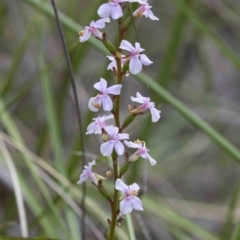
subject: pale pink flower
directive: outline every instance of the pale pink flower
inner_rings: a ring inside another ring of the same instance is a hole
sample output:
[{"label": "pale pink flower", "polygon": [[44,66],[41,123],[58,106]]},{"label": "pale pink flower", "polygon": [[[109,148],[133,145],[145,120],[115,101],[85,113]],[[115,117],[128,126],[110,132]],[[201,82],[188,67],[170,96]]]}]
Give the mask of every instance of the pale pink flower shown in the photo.
[{"label": "pale pink flower", "polygon": [[139,188],[138,184],[134,183],[131,185],[127,186],[122,180],[118,178],[116,181],[115,185],[115,189],[120,191],[124,193],[123,197],[120,198],[120,210],[123,215],[128,214],[126,213],[131,213],[133,209],[139,211],[143,211],[142,203],[140,199],[137,197],[140,186]]},{"label": "pale pink flower", "polygon": [[141,48],[139,43],[137,42],[135,43],[135,47],[129,42],[125,40],[122,40],[120,47],[121,49],[129,51],[130,53],[131,54],[127,55],[128,59],[130,59],[129,68],[130,73],[134,74],[138,74],[142,69],[142,65],[146,66],[151,64],[153,63],[145,54],[141,54],[142,50],[143,51],[145,50]]},{"label": "pale pink flower", "polygon": [[141,157],[145,159],[149,160],[149,161],[151,165],[152,166],[156,165],[157,162],[148,154],[149,150],[150,149],[147,149],[144,142],[138,140],[134,142],[128,141],[125,140],[124,142],[126,146],[130,147],[131,148],[137,148],[137,150],[131,157],[130,155],[129,162],[137,160],[140,156]]},{"label": "pale pink flower", "polygon": [[121,18],[123,16],[123,12],[120,3],[124,2],[128,2],[131,0],[110,0],[109,2],[104,4],[100,6],[97,12],[100,17],[111,17],[116,20],[117,19]]},{"label": "pale pink flower", "polygon": [[92,160],[94,161],[88,163],[88,167],[87,165],[83,167],[85,168],[84,169],[81,175],[80,176],[80,180],[76,183],[81,184],[82,184],[82,183],[87,181],[87,179],[89,179],[96,185],[98,185],[98,181],[96,177],[94,172],[92,172],[92,166],[95,165],[95,160]]},{"label": "pale pink flower", "polygon": [[112,114],[108,116],[103,115],[105,116],[100,116],[96,118],[93,118],[93,122],[88,125],[86,134],[102,134],[102,129],[103,129],[107,126],[106,124],[106,120],[112,119],[115,117]]},{"label": "pale pink flower", "polygon": [[92,34],[96,37],[100,39],[102,39],[102,32],[101,32],[97,29],[101,29],[105,28],[105,24],[106,22],[110,22],[110,19],[108,18],[102,18],[102,19],[95,21],[97,22],[91,21],[90,25],[85,27],[85,30],[79,32],[80,37],[79,38],[80,42],[84,42],[88,40]]},{"label": "pale pink flower", "polygon": [[125,151],[124,146],[121,141],[121,140],[125,139],[129,139],[129,134],[125,133],[118,133],[120,128],[112,126],[108,126],[104,128],[106,129],[105,130],[108,135],[107,139],[106,139],[107,141],[101,144],[100,150],[103,156],[110,156],[112,153],[113,149],[115,150],[118,155],[123,155]]},{"label": "pale pink flower", "polygon": [[146,17],[150,18],[152,20],[159,20],[156,16],[155,17],[153,13],[150,9],[153,7],[151,6],[147,3],[147,0],[134,0],[131,2],[137,2],[142,5],[137,9],[134,11],[133,16],[136,17],[141,17],[143,15]]},{"label": "pale pink flower", "polygon": [[108,94],[119,95],[121,90],[122,86],[121,84],[117,84],[107,88],[107,82],[105,79],[101,78],[100,77],[100,81],[94,84],[94,88],[100,91],[100,93],[95,97],[90,98],[89,103],[88,105],[90,110],[96,112],[101,108],[101,104],[103,107],[104,111],[111,111],[113,107],[113,103],[111,98],[108,95]]},{"label": "pale pink flower", "polygon": [[[111,70],[115,72],[117,72],[117,65],[115,57],[111,56],[106,56],[111,62],[109,64],[107,68],[107,70]],[[126,60],[125,55],[122,55],[121,62],[121,66],[123,69],[124,64],[127,62],[127,58]],[[128,72],[124,75],[129,76],[129,72]]]},{"label": "pale pink flower", "polygon": [[155,103],[150,101],[150,98],[148,97],[143,97],[138,91],[136,94],[136,99],[135,97],[131,97],[131,100],[135,102],[141,103],[142,105],[135,109],[130,110],[130,112],[135,113],[139,113],[144,111],[148,109],[150,110],[152,118],[152,122],[156,122],[160,119],[160,115],[161,111],[157,110],[155,107]]}]

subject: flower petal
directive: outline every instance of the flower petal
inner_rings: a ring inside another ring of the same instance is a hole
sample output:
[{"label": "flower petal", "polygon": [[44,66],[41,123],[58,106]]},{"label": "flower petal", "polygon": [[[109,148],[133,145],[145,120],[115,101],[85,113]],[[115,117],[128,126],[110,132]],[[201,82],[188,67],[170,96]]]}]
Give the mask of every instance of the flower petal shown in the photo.
[{"label": "flower petal", "polygon": [[91,181],[96,185],[98,185],[98,181],[94,173],[93,172],[89,172],[89,176],[88,176]]},{"label": "flower petal", "polygon": [[115,189],[120,191],[124,193],[128,192],[129,191],[129,187],[119,178],[118,178],[115,183]]},{"label": "flower petal", "polygon": [[129,188],[130,192],[137,191],[138,192],[140,188],[138,184],[134,183],[130,185],[129,184]]},{"label": "flower petal", "polygon": [[[99,111],[99,110],[101,106],[101,99],[97,97],[93,97],[89,99],[89,101],[88,106],[91,111],[95,112]],[[99,106],[100,107],[95,107],[95,106]]]},{"label": "flower petal", "polygon": [[104,3],[106,4],[102,4],[99,8],[97,12],[100,17],[105,18],[109,17],[111,13],[111,8],[112,8],[110,4],[108,3]]},{"label": "flower petal", "polygon": [[112,86],[108,88],[107,89],[107,94],[119,95],[121,91],[122,85],[121,84],[117,84]]},{"label": "flower petal", "polygon": [[160,119],[160,115],[161,111],[157,110],[155,107],[151,107],[149,108],[151,113],[152,118],[152,122],[156,122]]},{"label": "flower petal", "polygon": [[93,134],[95,131],[95,127],[96,123],[94,122],[93,122],[88,125],[86,134],[88,135],[89,134]]},{"label": "flower petal", "polygon": [[125,133],[119,133],[118,135],[118,139],[121,140],[125,139],[129,139],[129,134]]},{"label": "flower petal", "polygon": [[140,60],[139,60],[137,56],[133,57],[130,61],[129,65],[129,69],[132,74],[139,74],[137,73],[141,72],[142,68],[142,64]]},{"label": "flower petal", "polygon": [[123,16],[123,14],[121,6],[118,4],[114,5],[113,5],[111,9],[111,16],[114,20],[118,19]]},{"label": "flower petal", "polygon": [[137,144],[133,142],[129,141],[126,141],[126,139],[124,142],[127,147],[134,148],[141,148],[142,146],[142,144],[141,143]]},{"label": "flower petal", "polygon": [[136,97],[141,98],[147,99],[145,98],[147,97],[142,96],[138,91],[136,94]]},{"label": "flower petal", "polygon": [[113,148],[113,142],[109,141],[108,142],[102,143],[100,147],[100,151],[103,156],[110,156],[112,154]]},{"label": "flower petal", "polygon": [[112,126],[109,126],[105,127],[105,131],[107,132],[109,136],[116,136],[118,134],[119,128],[117,127],[115,127],[111,125]]},{"label": "flower petal", "polygon": [[125,40],[122,40],[122,41],[119,48],[124,49],[122,50],[126,50],[130,52],[136,51],[135,50],[135,49],[131,43]]},{"label": "flower petal", "polygon": [[140,47],[140,43],[136,42],[135,44],[135,48],[137,52],[141,52],[145,50],[146,49],[144,49]]},{"label": "flower petal", "polygon": [[146,154],[147,158],[149,161],[151,165],[152,166],[156,165],[157,161],[151,157],[147,152]]},{"label": "flower petal", "polygon": [[153,63],[145,54],[141,54],[140,56],[140,60],[142,64],[146,66],[152,64]]},{"label": "flower petal", "polygon": [[105,24],[106,22],[110,22],[110,18],[104,18],[97,20],[97,21],[90,25],[90,26],[94,26],[96,28],[100,29],[105,28]]},{"label": "flower petal", "polygon": [[99,79],[101,80],[93,85],[95,89],[99,90],[101,92],[105,91],[107,88],[107,81],[105,79],[101,78]]},{"label": "flower petal", "polygon": [[150,9],[149,9],[145,11],[144,11],[143,15],[150,18],[152,20],[158,20],[160,19],[156,17]]},{"label": "flower petal", "polygon": [[120,203],[120,210],[123,215],[127,214],[128,213],[132,212],[133,208],[131,199],[125,198],[127,199],[122,200]]},{"label": "flower petal", "polygon": [[120,141],[114,143],[114,148],[118,156],[119,155],[123,155],[125,151],[124,146]]},{"label": "flower petal", "polygon": [[86,29],[82,37],[81,35],[79,38],[80,42],[84,42],[88,40],[90,38],[91,34],[91,32],[87,29]]},{"label": "flower petal", "polygon": [[102,102],[103,110],[106,111],[111,111],[113,109],[113,105],[112,100],[107,94],[106,96],[102,97]]},{"label": "flower petal", "polygon": [[132,203],[133,210],[134,209],[138,211],[142,211],[145,209],[143,209],[141,200],[137,197],[135,196],[134,195],[131,199]]}]

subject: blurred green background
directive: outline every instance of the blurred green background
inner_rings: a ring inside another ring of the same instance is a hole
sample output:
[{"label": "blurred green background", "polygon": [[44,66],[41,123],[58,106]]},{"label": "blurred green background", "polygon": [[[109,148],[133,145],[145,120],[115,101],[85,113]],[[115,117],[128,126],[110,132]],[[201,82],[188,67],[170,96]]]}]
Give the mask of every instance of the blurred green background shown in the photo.
[{"label": "blurred green background", "polygon": [[[159,163],[152,168],[147,161],[140,160],[132,164],[126,178],[128,185],[136,181],[144,191],[142,197],[144,212],[134,212],[117,232],[118,239],[175,240],[199,239],[204,240],[240,240],[239,208],[240,138],[240,0],[149,0],[155,15],[161,20],[153,21],[144,17],[135,20],[136,33],[132,26],[124,39],[134,42],[138,38],[147,56],[155,63],[145,68],[142,74],[123,79],[121,121],[128,115],[127,106],[131,104],[130,96],[135,96],[136,90],[151,98],[162,112],[160,121],[152,125],[149,113],[138,117],[126,130],[131,135],[131,140],[140,139],[146,141],[151,155]],[[81,210],[79,206],[81,198],[81,186],[76,184],[82,171],[81,160],[80,136],[69,76],[56,23],[50,1],[32,0],[1,0],[0,5],[0,182],[0,236],[22,236],[21,226],[26,220],[30,236],[46,237],[77,240],[81,238],[80,224]],[[91,21],[99,18],[96,14],[98,7],[106,1],[57,0],[58,6],[73,67],[85,131],[92,118],[98,116],[88,111],[88,101],[95,93],[92,85],[102,77],[113,83],[113,73],[106,70],[108,64],[107,51],[93,36],[87,43],[78,43],[78,32]],[[107,219],[110,215],[110,210],[108,205],[92,185],[88,181],[86,202],[87,210],[87,239],[105,239]],[[84,140],[86,148],[87,162],[97,158],[96,172],[103,175],[110,166],[108,160],[100,158],[99,146],[102,140],[99,136],[87,135]],[[116,44],[117,38],[117,23],[113,21],[105,29],[108,38]],[[104,183],[112,191],[112,178]],[[21,202],[21,192],[24,199],[24,208]],[[14,190],[21,190],[15,198]]]}]

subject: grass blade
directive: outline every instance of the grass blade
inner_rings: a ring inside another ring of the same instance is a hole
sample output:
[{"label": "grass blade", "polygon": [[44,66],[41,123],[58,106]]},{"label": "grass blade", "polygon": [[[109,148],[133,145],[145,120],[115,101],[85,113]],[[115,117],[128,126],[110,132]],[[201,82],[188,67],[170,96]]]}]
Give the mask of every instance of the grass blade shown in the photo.
[{"label": "grass blade", "polygon": [[227,240],[229,239],[231,234],[233,221],[234,217],[235,210],[237,206],[240,192],[240,182],[239,180],[235,188],[233,195],[231,199],[231,201],[229,205],[229,209],[226,220],[225,224],[223,228],[223,232],[221,236],[221,240]]},{"label": "grass blade", "polygon": [[21,236],[25,238],[28,237],[28,227],[26,214],[21,188],[19,183],[17,171],[15,166],[12,160],[11,156],[8,151],[5,144],[1,138],[0,139],[0,149],[2,152],[3,157],[5,160],[7,165],[12,179],[15,197],[16,199],[18,212],[20,223],[21,232]]}]

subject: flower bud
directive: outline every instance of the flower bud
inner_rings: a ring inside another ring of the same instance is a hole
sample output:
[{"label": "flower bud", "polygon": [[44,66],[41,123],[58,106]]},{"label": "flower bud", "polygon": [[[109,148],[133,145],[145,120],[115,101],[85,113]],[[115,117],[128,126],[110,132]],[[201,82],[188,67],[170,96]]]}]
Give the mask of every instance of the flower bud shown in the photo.
[{"label": "flower bud", "polygon": [[98,183],[98,189],[101,194],[105,199],[111,203],[112,201],[112,200],[109,194],[105,188],[104,188],[101,180],[99,180]]},{"label": "flower bud", "polygon": [[116,51],[112,43],[106,38],[106,34],[104,32],[102,36],[102,41],[104,45],[112,55],[115,55]]},{"label": "flower bud", "polygon": [[120,176],[119,174],[120,177],[123,176],[128,169],[130,165],[130,162],[128,161],[126,161],[122,166],[120,170]]},{"label": "flower bud", "polygon": [[124,64],[123,68],[123,72],[122,70],[123,75],[125,75],[129,74],[129,61],[128,61]]},{"label": "flower bud", "polygon": [[136,114],[132,114],[128,116],[125,120],[121,128],[121,130],[125,129],[128,125],[130,125],[135,118],[136,116]]},{"label": "flower bud", "polygon": [[127,31],[132,21],[132,17],[130,16],[124,21],[123,26],[123,30],[126,31]]}]

